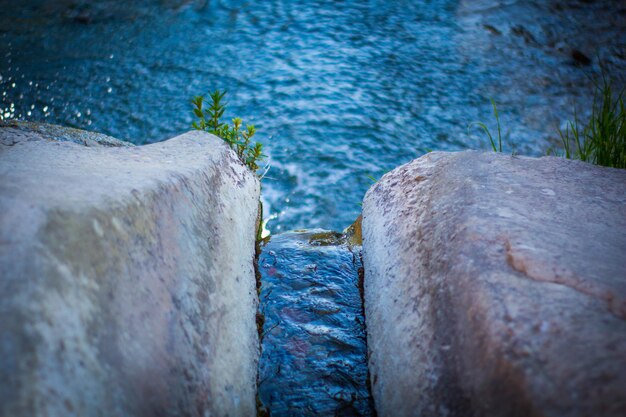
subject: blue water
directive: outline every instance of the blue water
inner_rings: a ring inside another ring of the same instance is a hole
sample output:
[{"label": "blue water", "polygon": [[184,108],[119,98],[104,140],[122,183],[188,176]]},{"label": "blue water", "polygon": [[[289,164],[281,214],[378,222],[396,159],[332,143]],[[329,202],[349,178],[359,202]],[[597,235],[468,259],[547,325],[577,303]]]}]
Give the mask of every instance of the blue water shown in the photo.
[{"label": "blue water", "polygon": [[262,352],[259,368],[259,397],[273,417],[373,416],[373,404],[368,387],[367,354],[365,324],[359,288],[360,247],[347,247],[337,235],[319,230],[288,232],[273,236],[263,247],[259,260],[259,270],[262,282],[259,311],[265,316],[262,341]]},{"label": "blue water", "polygon": [[[228,90],[228,118],[239,116],[257,126],[257,139],[265,144],[271,168],[263,182],[265,217],[274,236],[262,249],[258,263],[262,279],[260,311],[266,315],[260,371],[259,397],[275,416],[306,415],[372,415],[372,403],[368,392],[364,319],[358,289],[358,248],[323,244],[310,232],[274,233],[297,228],[343,229],[359,215],[361,199],[375,177],[432,150],[488,149],[487,139],[467,127],[473,121],[483,121],[495,129],[489,98],[495,98],[500,111],[506,151],[538,156],[558,142],[557,129],[573,116],[574,108],[584,117],[592,100],[591,78],[603,69],[621,87],[626,83],[626,8],[621,1],[495,0],[318,0],[241,2],[225,0],[100,0],[0,0],[0,119],[22,119],[60,124],[97,131],[138,144],[163,140],[188,130],[192,121],[190,98],[216,88]],[[590,66],[572,59],[574,48],[589,56]]]},{"label": "blue water", "polygon": [[[538,155],[556,141],[556,128],[573,115],[572,103],[589,103],[588,74],[599,71],[596,64],[584,69],[573,65],[559,40],[559,31],[570,31],[588,21],[586,8],[600,8],[604,2],[572,9],[576,19],[560,19],[559,11],[541,9],[546,2],[531,1],[519,12],[508,10],[521,2],[431,0],[422,2],[378,0],[319,0],[243,2],[229,1],[48,1],[0,1],[0,113],[2,117],[36,120],[90,129],[140,144],[162,140],[187,130],[192,120],[190,97],[217,88],[228,90],[228,117],[240,116],[255,125],[270,157],[271,169],[263,183],[263,195],[270,231],[317,227],[339,230],[351,223],[360,211],[359,203],[370,184],[367,175],[377,176],[432,149],[453,150],[488,147],[481,135],[467,135],[468,122],[481,119],[493,127],[489,98],[498,100],[505,134],[516,144],[518,153]],[[616,48],[598,50],[619,67],[623,62],[623,19],[615,12],[607,28],[589,33],[607,33]],[[514,31],[507,10],[533,33],[536,45]],[[484,23],[499,28],[500,36],[485,29]],[[590,34],[574,45],[583,48]]]}]

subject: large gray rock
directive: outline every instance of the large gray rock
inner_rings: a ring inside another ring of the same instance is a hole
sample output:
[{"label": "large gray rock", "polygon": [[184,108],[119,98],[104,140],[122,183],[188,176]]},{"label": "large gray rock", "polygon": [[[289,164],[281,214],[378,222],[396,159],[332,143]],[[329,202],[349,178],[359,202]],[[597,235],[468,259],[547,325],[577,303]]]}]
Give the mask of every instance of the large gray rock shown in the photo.
[{"label": "large gray rock", "polygon": [[530,158],[491,153],[463,152],[459,153],[431,153],[385,175],[365,196],[363,215],[363,240],[365,275],[365,303],[373,396],[380,416],[626,416],[626,172],[558,158]]},{"label": "large gray rock", "polygon": [[258,338],[255,320],[257,301],[253,261],[260,183],[219,138],[196,131],[160,143],[138,147],[104,146],[96,141],[55,141],[36,130],[14,127],[0,127],[0,382],[0,416],[247,416],[255,414]]}]

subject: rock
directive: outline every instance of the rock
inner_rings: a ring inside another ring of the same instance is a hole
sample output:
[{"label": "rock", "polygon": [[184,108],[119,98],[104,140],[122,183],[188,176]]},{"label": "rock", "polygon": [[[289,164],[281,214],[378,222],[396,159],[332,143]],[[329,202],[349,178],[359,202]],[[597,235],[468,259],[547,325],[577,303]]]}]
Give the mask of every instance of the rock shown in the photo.
[{"label": "rock", "polygon": [[538,45],[538,43],[533,34],[527,29],[524,26],[520,25],[516,25],[512,27],[511,28],[511,32],[516,35],[523,38],[526,44],[537,45]]},{"label": "rock", "polygon": [[498,36],[502,34],[500,30],[499,30],[495,27],[489,24],[483,24],[483,27],[487,30],[492,34],[494,35],[498,35]]},{"label": "rock", "polygon": [[255,415],[258,336],[255,321],[257,301],[253,263],[259,192],[259,182],[220,139],[202,132],[190,132],[164,142],[136,147],[110,147],[90,142],[90,146],[47,138],[37,131],[4,126],[0,130],[0,278],[0,416],[224,416]]},{"label": "rock", "polygon": [[345,237],[349,245],[353,245],[362,246],[362,215],[359,215],[355,221],[348,227],[343,231]]},{"label": "rock", "polygon": [[578,64],[586,66],[590,65],[592,62],[590,58],[582,52],[576,49],[571,50],[571,55],[577,64]]},{"label": "rock", "polygon": [[479,152],[432,153],[388,173],[365,194],[363,217],[363,256],[365,271],[365,305],[373,396],[380,416],[626,416],[626,194],[626,171],[553,157],[531,158]]},{"label": "rock", "polygon": [[67,127],[43,123],[9,120],[11,121],[0,121],[0,129],[3,129],[0,134],[3,144],[11,144],[15,142],[28,141],[50,141],[71,142],[91,147],[95,146],[118,147],[133,147],[133,144],[103,134]]}]

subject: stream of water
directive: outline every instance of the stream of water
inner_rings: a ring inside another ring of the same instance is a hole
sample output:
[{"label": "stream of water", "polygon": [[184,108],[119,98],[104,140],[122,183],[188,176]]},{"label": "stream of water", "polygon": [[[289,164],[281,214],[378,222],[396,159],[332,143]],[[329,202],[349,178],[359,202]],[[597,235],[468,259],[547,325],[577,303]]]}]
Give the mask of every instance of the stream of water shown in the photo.
[{"label": "stream of water", "polygon": [[[162,140],[189,129],[192,118],[190,98],[216,88],[228,90],[228,117],[240,116],[258,127],[257,138],[265,144],[271,167],[264,184],[265,218],[271,218],[267,226],[272,233],[299,228],[343,229],[359,215],[361,199],[371,183],[367,176],[377,177],[429,150],[488,149],[487,141],[478,131],[468,134],[468,124],[479,119],[495,128],[489,97],[498,102],[508,153],[514,146],[519,154],[539,155],[558,142],[556,129],[572,116],[576,103],[582,115],[591,100],[590,76],[598,73],[601,61],[621,84],[626,76],[626,9],[620,1],[569,1],[349,0],[273,0],[254,2],[227,0],[100,0],[0,0],[0,117],[44,121],[94,130],[139,144]],[[592,65],[579,65],[570,55],[574,47],[593,59]]]},{"label": "stream of water", "polygon": [[263,247],[258,263],[263,283],[260,298],[260,311],[265,317],[259,375],[259,397],[274,417],[293,416],[373,416],[373,406],[368,388],[367,355],[364,318],[359,287],[360,247],[347,245],[339,234],[320,230],[281,233],[272,237]]},{"label": "stream of water", "polygon": [[575,107],[584,118],[592,98],[592,77],[604,70],[620,88],[626,80],[626,7],[622,1],[496,0],[318,0],[241,2],[232,0],[98,0],[0,0],[0,119],[26,119],[89,129],[139,144],[155,142],[189,130],[192,119],[190,98],[214,89],[227,90],[228,118],[238,116],[257,126],[257,137],[265,146],[271,168],[263,183],[264,217],[273,236],[263,247],[258,264],[262,278],[260,310],[265,316],[258,396],[274,416],[309,415],[373,415],[367,384],[365,327],[358,287],[359,253],[332,234],[316,231],[280,233],[297,228],[343,229],[359,215],[361,199],[375,177],[432,150],[488,149],[486,138],[467,129],[472,121],[483,121],[495,129],[490,97],[498,103],[507,151],[537,156],[558,143],[557,128],[573,117]]}]

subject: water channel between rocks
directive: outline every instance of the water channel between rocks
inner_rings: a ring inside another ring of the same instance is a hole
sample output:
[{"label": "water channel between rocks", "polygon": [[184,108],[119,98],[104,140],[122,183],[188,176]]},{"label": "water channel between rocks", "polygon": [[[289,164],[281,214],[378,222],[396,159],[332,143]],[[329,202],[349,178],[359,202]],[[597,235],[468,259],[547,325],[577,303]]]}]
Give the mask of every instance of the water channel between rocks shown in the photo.
[{"label": "water channel between rocks", "polygon": [[362,301],[359,287],[359,272],[361,268],[360,246],[350,246],[340,234],[317,229],[313,230],[288,232],[273,236],[262,246],[258,261],[259,271],[261,275],[260,312],[265,318],[262,331],[262,351],[259,367],[259,399],[272,416],[374,416],[368,381],[366,335]]}]

